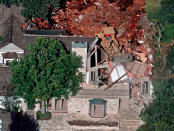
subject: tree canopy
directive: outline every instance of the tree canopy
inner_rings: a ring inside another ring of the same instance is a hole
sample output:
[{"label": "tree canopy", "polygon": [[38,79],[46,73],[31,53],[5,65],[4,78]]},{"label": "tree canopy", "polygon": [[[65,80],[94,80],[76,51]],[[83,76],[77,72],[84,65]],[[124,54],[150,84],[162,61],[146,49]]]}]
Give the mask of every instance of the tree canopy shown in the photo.
[{"label": "tree canopy", "polygon": [[174,7],[173,9],[174,5],[174,1],[172,0],[147,0],[146,3],[146,11],[147,15],[151,22],[152,21],[156,21],[161,24],[163,25],[164,29],[164,31],[162,33],[162,41],[166,42],[169,41],[173,40],[174,38]]},{"label": "tree canopy", "polygon": [[0,38],[0,42],[4,40],[4,39],[1,35]]},{"label": "tree canopy", "polygon": [[154,66],[152,78],[153,78],[153,99],[149,104],[145,105],[144,109],[141,112],[140,116],[144,123],[138,130],[139,131],[169,131],[174,130],[174,100],[173,102],[174,96],[174,71],[173,69],[174,63],[173,59],[174,55],[174,47],[173,49],[171,45],[170,47],[171,47],[167,56],[163,55],[167,53],[164,52],[166,49],[162,49],[163,51],[164,53],[160,52],[156,53],[156,55],[154,57]]},{"label": "tree canopy", "polygon": [[35,19],[35,17],[39,17],[44,19],[48,19],[49,18],[48,16],[52,10],[52,9],[56,8],[57,9],[60,7],[64,0],[41,0],[43,1],[39,0],[0,0],[0,3],[3,4],[4,4],[8,7],[12,6],[10,5],[15,5],[24,7],[23,11],[22,12],[23,16],[28,19],[30,19],[34,17]]},{"label": "tree canopy", "polygon": [[152,71],[153,72],[152,76],[153,80],[153,99],[149,104],[145,106],[140,115],[141,119],[145,122],[144,123],[138,130],[139,131],[170,131],[174,130],[174,100],[173,102],[174,96],[174,69],[173,71],[174,63],[173,59],[174,57],[174,47],[173,49],[174,41],[173,43],[174,37],[174,21],[173,23],[174,17],[174,8],[171,6],[174,6],[174,1],[172,0],[147,0],[146,8],[147,14],[148,17],[150,21],[154,22],[154,19],[159,25],[159,23],[163,25],[164,29],[162,32],[162,42],[159,44],[162,45],[158,47],[154,50],[154,61],[153,63],[154,67]]},{"label": "tree canopy", "polygon": [[168,80],[163,80],[162,82],[156,81],[153,82],[153,83],[155,87],[154,94],[155,96],[152,102],[145,106],[144,110],[142,110],[140,117],[145,123],[137,130],[140,131],[170,131],[174,130],[174,103],[173,99],[174,93],[174,79],[170,79]]},{"label": "tree canopy", "polygon": [[46,101],[50,99],[51,97],[55,97],[59,98],[63,96],[67,99],[69,95],[75,95],[80,88],[79,87],[79,86],[82,81],[82,73],[81,73],[77,70],[82,67],[82,64],[81,57],[76,55],[72,53],[67,53],[66,51],[58,41],[54,39],[46,39],[41,38],[37,39],[34,45],[30,45],[27,49],[31,52],[23,58],[21,58],[19,62],[15,60],[10,65],[12,73],[12,83],[16,85],[18,95],[24,98],[25,101],[31,106],[32,106],[37,102]]}]

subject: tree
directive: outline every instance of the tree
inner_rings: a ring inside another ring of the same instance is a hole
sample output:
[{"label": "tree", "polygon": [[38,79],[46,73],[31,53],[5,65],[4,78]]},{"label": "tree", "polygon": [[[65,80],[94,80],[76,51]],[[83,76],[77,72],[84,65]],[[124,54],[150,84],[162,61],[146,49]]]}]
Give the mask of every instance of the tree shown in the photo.
[{"label": "tree", "polygon": [[148,17],[151,22],[155,21],[159,24],[162,24],[164,28],[164,31],[162,33],[162,40],[163,42],[167,42],[173,40],[174,38],[174,7],[173,9],[174,5],[174,1],[172,0],[147,0],[146,3],[146,12]]},{"label": "tree", "polygon": [[163,80],[162,82],[156,81],[154,83],[155,88],[154,92],[155,96],[152,102],[149,103],[149,105],[146,105],[140,116],[145,123],[137,130],[140,131],[170,131],[174,130],[174,79],[170,79],[168,80]]},{"label": "tree", "polygon": [[[144,123],[137,131],[169,131],[174,130],[174,100],[174,79],[173,75],[174,70],[173,69],[174,63],[173,59],[174,55],[174,47],[173,49],[171,45],[170,48],[162,49],[161,52],[158,52],[155,57],[155,61],[154,64],[155,68],[153,70],[153,77],[152,75],[153,81],[153,85],[154,89],[153,96],[153,100],[147,105],[145,105],[144,109],[141,111],[140,116]],[[167,49],[169,53],[166,55],[165,50],[167,53]]]},{"label": "tree", "polygon": [[0,42],[4,40],[4,39],[1,35],[0,38]]},{"label": "tree", "polygon": [[45,20],[47,20],[51,21],[51,18],[53,9],[59,9],[61,5],[62,7],[63,5],[64,0],[41,0],[43,1],[39,0],[0,0],[0,4],[4,4],[8,7],[11,7],[11,5],[15,5],[20,6],[20,5],[24,7],[23,11],[22,9],[22,14],[27,20],[30,19],[37,17],[39,17]]},{"label": "tree", "polygon": [[141,111],[140,116],[144,123],[137,131],[169,131],[174,130],[174,117],[173,119],[174,113],[174,100],[173,102],[174,96],[174,71],[173,69],[174,63],[173,59],[174,55],[174,49],[173,47],[174,43],[172,42],[170,43],[161,43],[161,47],[157,50],[155,50],[154,55],[154,64],[153,62],[154,67],[152,71],[153,72],[152,76],[153,88],[153,99],[149,104],[145,105],[144,109]]},{"label": "tree", "polygon": [[[150,21],[152,22],[156,22],[155,24],[157,31],[153,37],[155,38],[154,42],[155,43],[151,45],[159,45],[161,46],[156,46],[156,48],[152,47],[154,52],[154,64],[153,62],[154,67],[152,71],[153,87],[154,92],[153,93],[153,99],[147,106],[146,104],[144,108],[141,112],[140,116],[144,123],[141,127],[139,127],[138,131],[170,131],[174,130],[174,97],[174,69],[173,71],[174,63],[173,59],[174,55],[174,47],[173,49],[174,41],[173,43],[174,37],[174,26],[173,22],[174,16],[173,14],[174,10],[172,7],[174,5],[174,1],[170,0],[147,0],[146,9],[147,15]],[[154,44],[157,43],[159,44]]]},{"label": "tree", "polygon": [[12,79],[12,83],[16,85],[18,95],[22,97],[27,102],[30,107],[33,107],[35,103],[42,102],[42,111],[44,114],[45,110],[45,105],[44,103],[53,97],[61,98],[63,95],[66,99],[67,98],[71,95],[75,95],[79,90],[79,86],[82,81],[82,73],[77,70],[82,67],[82,64],[81,57],[71,53],[67,53],[62,46],[57,40],[51,39],[46,39],[41,38],[37,39],[34,45],[29,45],[28,49],[31,53],[27,55],[18,62],[16,60],[11,63]]}]

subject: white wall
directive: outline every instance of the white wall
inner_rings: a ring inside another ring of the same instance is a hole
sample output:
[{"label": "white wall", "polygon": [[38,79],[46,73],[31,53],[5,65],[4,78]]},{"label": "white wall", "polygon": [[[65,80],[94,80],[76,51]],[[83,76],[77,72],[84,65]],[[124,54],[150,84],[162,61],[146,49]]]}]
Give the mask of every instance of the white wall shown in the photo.
[{"label": "white wall", "polygon": [[107,100],[107,114],[118,114],[119,108],[119,99],[108,99],[109,100],[106,99],[104,100]]},{"label": "white wall", "polygon": [[78,55],[82,57],[83,66],[84,67],[79,70],[82,72],[85,76],[86,74],[86,68],[87,54],[87,48],[72,48],[72,51],[76,53]]},{"label": "white wall", "polygon": [[153,92],[153,87],[152,82],[149,82],[150,86],[150,96],[152,96]]},{"label": "white wall", "polygon": [[21,107],[24,112],[27,110],[27,104],[25,103],[23,98],[20,98],[21,102]]},{"label": "white wall", "polygon": [[0,55],[0,63],[3,63],[3,58],[1,52]]}]

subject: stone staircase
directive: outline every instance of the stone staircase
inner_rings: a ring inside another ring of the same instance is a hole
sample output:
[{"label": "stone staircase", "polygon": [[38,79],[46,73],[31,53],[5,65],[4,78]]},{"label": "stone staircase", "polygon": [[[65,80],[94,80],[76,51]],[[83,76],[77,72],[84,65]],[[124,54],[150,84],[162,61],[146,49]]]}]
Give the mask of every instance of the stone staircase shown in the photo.
[{"label": "stone staircase", "polygon": [[133,119],[134,120],[128,120],[124,119],[126,120],[121,120],[120,123],[120,127],[119,131],[136,131],[137,128],[141,125],[142,125],[142,121]]},{"label": "stone staircase", "polygon": [[40,131],[72,131],[72,129],[69,125],[64,119],[64,118],[63,114],[53,114],[51,119],[49,120],[47,120],[39,121]]},{"label": "stone staircase", "polygon": [[120,130],[118,131],[136,131],[136,130],[139,126],[143,124],[134,108],[130,108],[132,107],[132,102],[131,104],[130,100],[121,100],[122,102],[120,104],[119,115],[120,119],[119,123],[120,121]]}]

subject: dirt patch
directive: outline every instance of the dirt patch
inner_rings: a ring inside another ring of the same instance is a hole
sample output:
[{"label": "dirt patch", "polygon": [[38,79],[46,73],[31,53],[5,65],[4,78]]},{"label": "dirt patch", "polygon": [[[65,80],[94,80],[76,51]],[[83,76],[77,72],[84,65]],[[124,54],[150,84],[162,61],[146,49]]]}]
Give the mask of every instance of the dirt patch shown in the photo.
[{"label": "dirt patch", "polygon": [[114,127],[118,127],[118,122],[103,122],[89,121],[79,120],[75,120],[73,121],[67,121],[70,125],[83,126],[103,126]]}]

